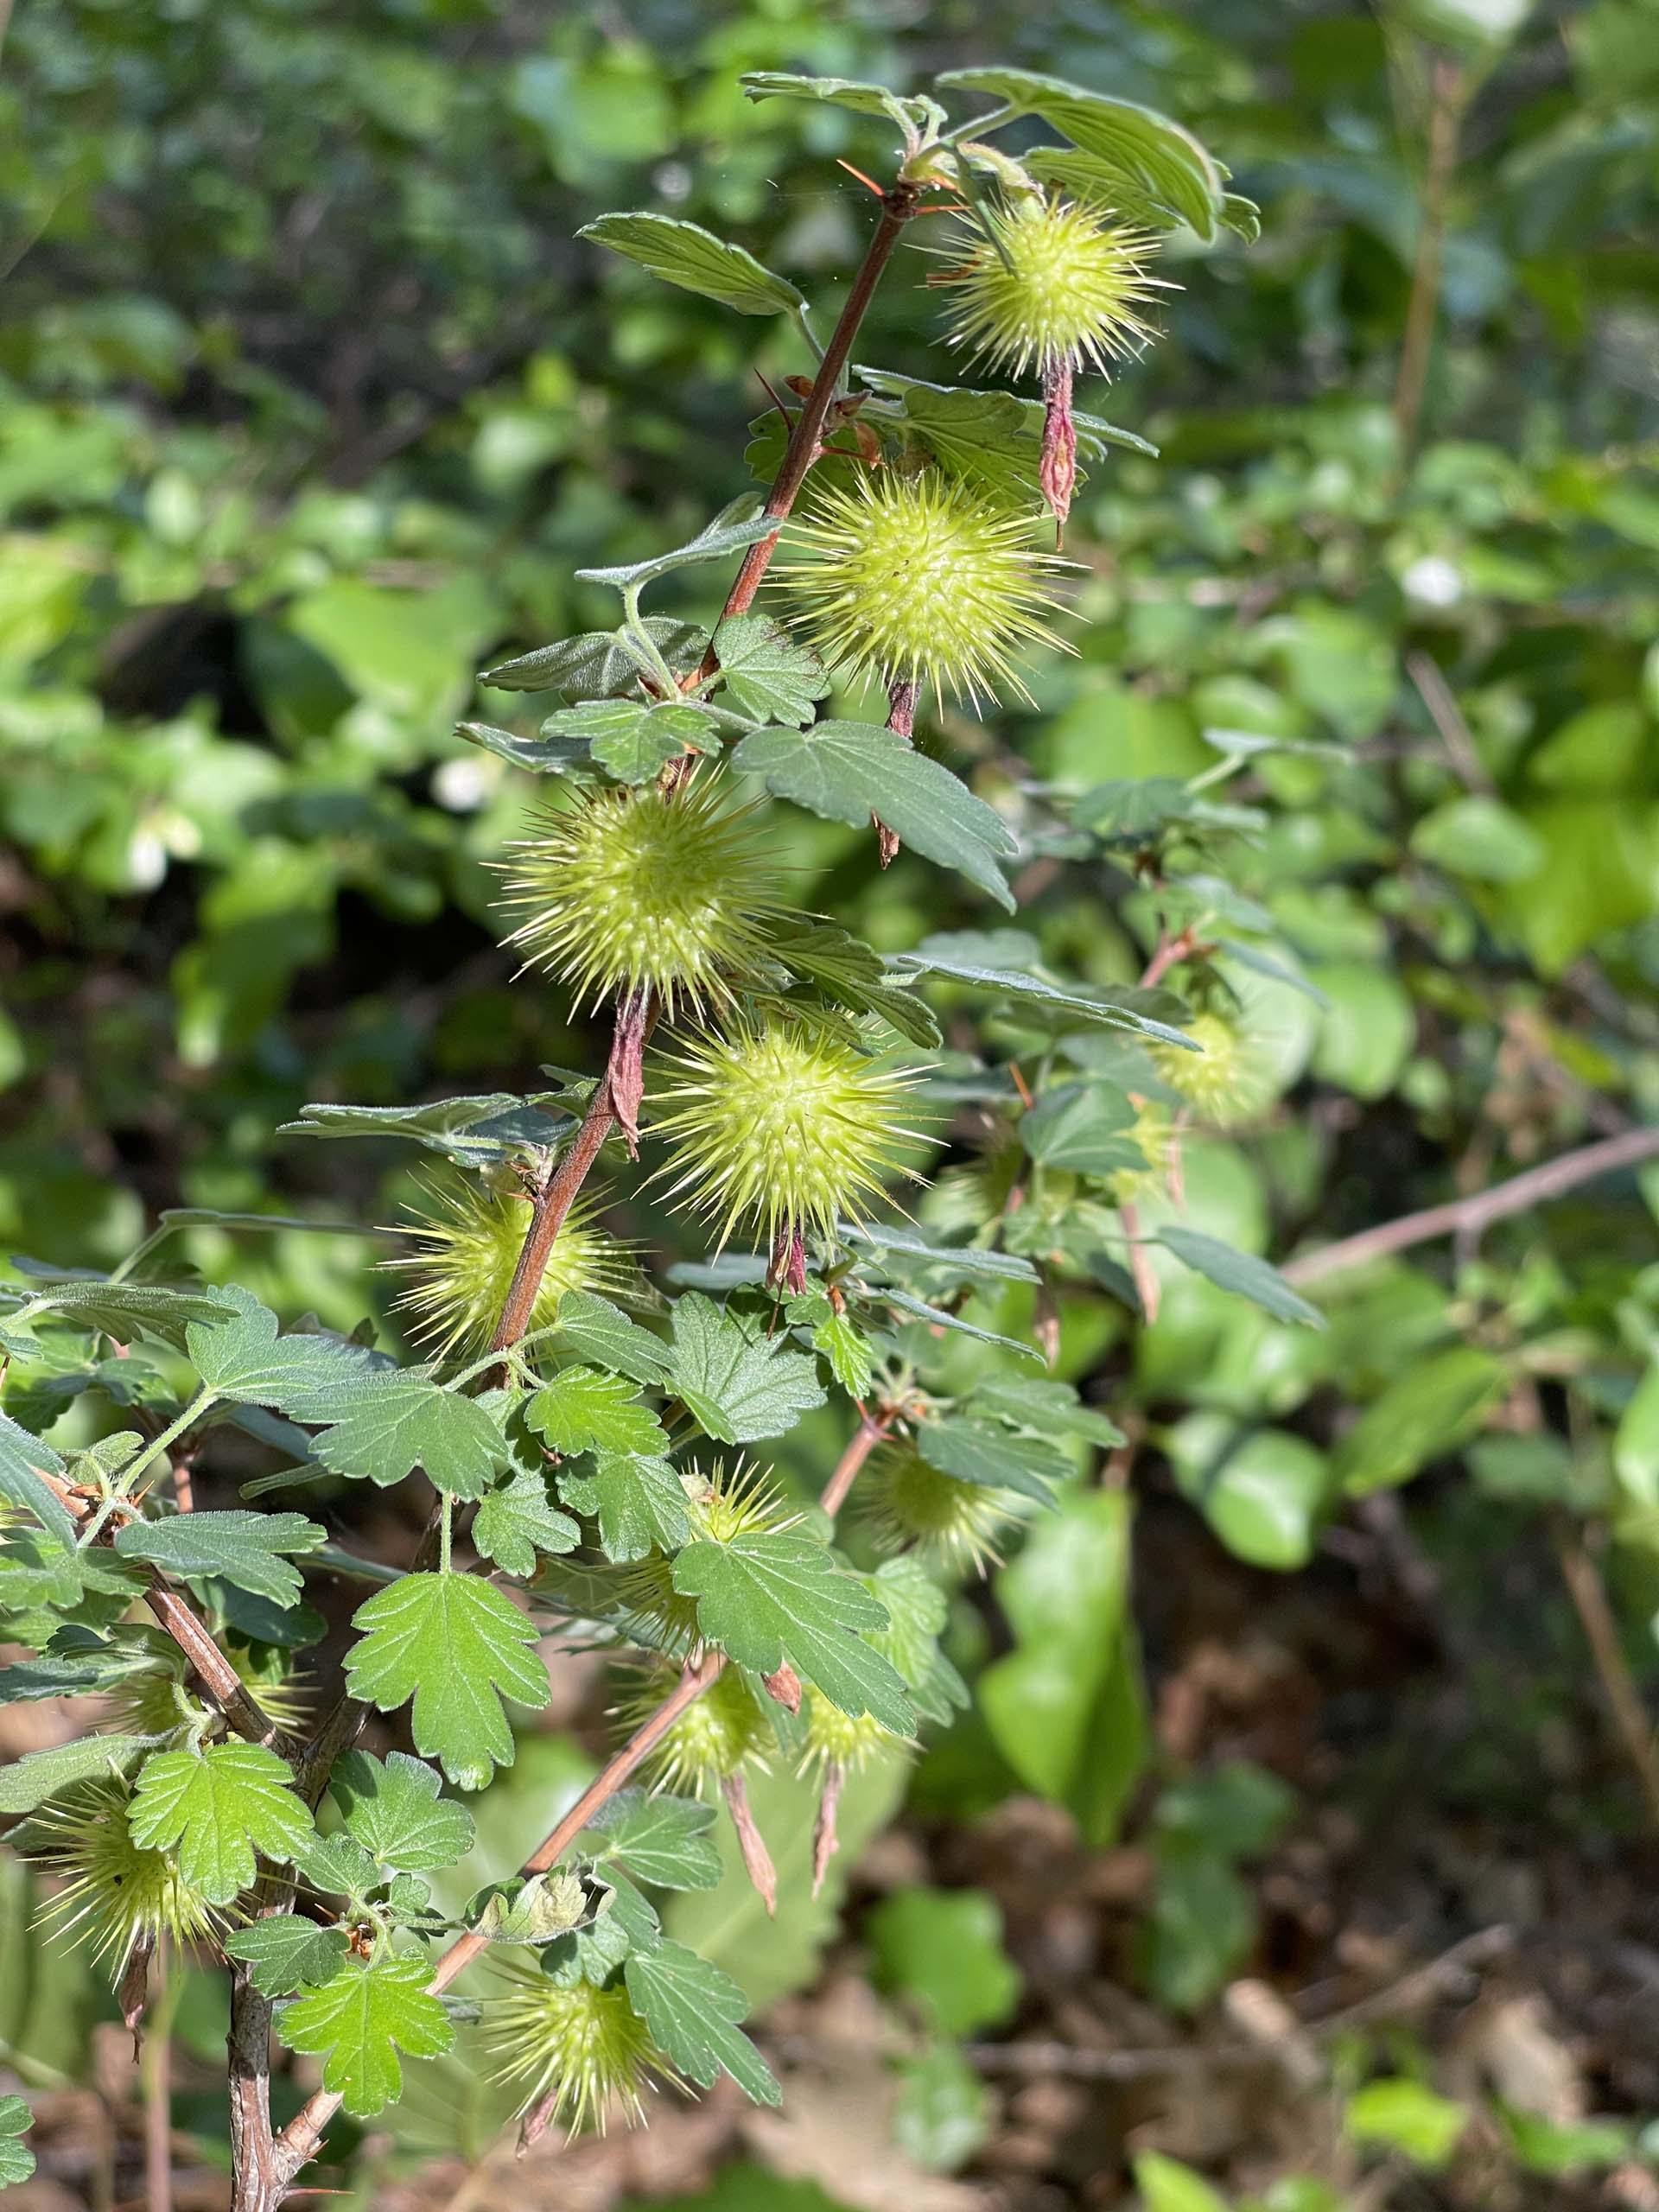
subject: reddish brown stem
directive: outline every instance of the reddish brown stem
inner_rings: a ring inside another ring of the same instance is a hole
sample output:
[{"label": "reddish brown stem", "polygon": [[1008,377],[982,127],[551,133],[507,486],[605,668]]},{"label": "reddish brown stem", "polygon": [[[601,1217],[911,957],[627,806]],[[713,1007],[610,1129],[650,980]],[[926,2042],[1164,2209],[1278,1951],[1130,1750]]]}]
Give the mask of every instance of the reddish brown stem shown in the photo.
[{"label": "reddish brown stem", "polygon": [[[783,461],[762,512],[781,521],[789,512],[818,453],[827,417],[849,360],[854,342],[887,265],[908,220],[915,213],[919,188],[902,181],[882,196],[880,219],[828,345],[811,387],[795,421]],[[779,543],[775,531],[748,548],[722,610],[721,621],[746,612],[753,602]],[[720,665],[712,641],[697,673],[705,681]]]}]

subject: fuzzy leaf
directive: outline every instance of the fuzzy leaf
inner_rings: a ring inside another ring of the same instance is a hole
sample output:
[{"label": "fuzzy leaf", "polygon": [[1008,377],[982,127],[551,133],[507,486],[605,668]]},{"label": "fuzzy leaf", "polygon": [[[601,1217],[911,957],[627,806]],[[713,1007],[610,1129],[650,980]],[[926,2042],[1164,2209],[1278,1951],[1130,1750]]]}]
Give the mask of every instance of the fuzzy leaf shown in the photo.
[{"label": "fuzzy leaf", "polygon": [[1159,1241],[1183,1263],[1220,1287],[1247,1298],[1279,1319],[1321,1329],[1326,1326],[1325,1316],[1295,1292],[1280,1272],[1262,1258],[1240,1251],[1217,1239],[1182,1226],[1168,1224],[1159,1230]]},{"label": "fuzzy leaf", "polygon": [[342,1929],[321,1926],[310,1918],[283,1912],[256,1919],[225,1939],[223,1948],[231,1956],[250,1966],[252,1985],[261,1995],[273,1999],[291,1994],[306,1984],[325,1985],[336,1974],[348,1950],[348,1937]]},{"label": "fuzzy leaf", "polygon": [[659,278],[748,315],[794,313],[805,304],[804,296],[790,281],[769,270],[744,248],[721,238],[693,222],[654,213],[610,213],[583,226],[576,235],[593,240],[642,265]]},{"label": "fuzzy leaf", "polygon": [[697,1801],[632,1789],[618,1791],[594,1817],[582,1834],[601,1840],[590,1847],[596,1865],[620,1864],[635,1880],[677,1891],[713,1888],[721,1879],[721,1862],[710,1834],[715,1818],[715,1808]]},{"label": "fuzzy leaf", "polygon": [[647,1556],[654,1546],[670,1554],[684,1542],[689,1530],[684,1490],[674,1468],[665,1460],[654,1456],[601,1457],[591,1474],[562,1473],[560,1496],[576,1511],[598,1521],[601,1549],[611,1561],[619,1565]]},{"label": "fuzzy leaf", "polygon": [[1014,1376],[995,1376],[975,1387],[971,1398],[975,1409],[990,1412],[1000,1420],[1052,1435],[1077,1436],[1109,1449],[1126,1441],[1123,1432],[1106,1416],[1081,1403],[1076,1388],[1065,1382]]},{"label": "fuzzy leaf", "polygon": [[745,493],[716,515],[692,541],[636,563],[575,570],[580,580],[609,585],[624,591],[635,590],[678,569],[725,559],[778,531],[777,520],[757,511],[757,495]]},{"label": "fuzzy leaf", "polygon": [[435,1486],[464,1500],[481,1497],[509,1456],[499,1424],[483,1401],[446,1389],[429,1377],[412,1371],[390,1371],[363,1379],[349,1407],[312,1446],[316,1459],[335,1473],[386,1487],[401,1480],[421,1465]]},{"label": "fuzzy leaf", "polygon": [[0,1499],[28,1511],[63,1543],[73,1546],[76,1538],[76,1522],[41,1477],[42,1472],[61,1474],[64,1462],[54,1450],[5,1415],[0,1413]]},{"label": "fuzzy leaf", "polygon": [[966,1335],[1040,1364],[1045,1363],[1041,1350],[1028,1341],[1012,1338],[977,1325],[946,1307],[937,1306],[891,1283],[872,1290],[869,1294],[877,1302],[889,1306],[909,1319],[922,1321],[933,1329]]},{"label": "fuzzy leaf", "polygon": [[[950,474],[984,484],[1015,499],[1030,497],[1037,486],[1040,464],[1045,410],[1041,399],[1023,397],[1005,391],[943,386],[861,366],[855,373],[875,391],[902,404],[906,421],[931,449],[936,461]],[[1080,461],[1100,461],[1114,446],[1156,458],[1158,448],[1141,435],[1080,410],[1073,415]]]},{"label": "fuzzy leaf", "polygon": [[879,85],[836,77],[818,77],[778,72],[746,72],[739,79],[747,97],[756,102],[774,97],[836,105],[863,115],[887,118],[907,131],[925,129],[931,121],[936,126],[944,120],[944,110],[926,96],[900,96]]},{"label": "fuzzy leaf", "polygon": [[[1035,113],[1067,136],[1096,166],[1111,204],[1140,216],[1160,211],[1185,222],[1204,240],[1211,240],[1223,207],[1223,182],[1216,164],[1199,142],[1172,119],[1151,109],[1105,96],[1068,81],[1018,68],[983,67],[950,71],[936,79],[941,89],[980,92],[1023,114]],[[1038,175],[1039,156],[1026,155],[1026,164]]]},{"label": "fuzzy leaf", "polygon": [[727,2072],[750,2099],[772,2106],[782,2102],[779,2087],[756,2048],[737,2024],[747,2016],[747,2001],[738,1985],[706,1959],[677,1942],[664,1940],[653,1949],[632,1953],[623,1971],[630,2000],[647,2025],[652,2039],[679,2070],[702,2087],[711,2088],[721,2071]]},{"label": "fuzzy leaf", "polygon": [[823,998],[858,1013],[874,1013],[909,1041],[931,1051],[942,1042],[938,1022],[919,996],[895,983],[874,950],[833,924],[801,917],[774,926],[769,933],[768,950],[796,976],[813,986]]},{"label": "fuzzy leaf", "polygon": [[531,1468],[515,1473],[508,1482],[486,1495],[475,1515],[471,1533],[475,1548],[507,1573],[525,1579],[535,1573],[537,1554],[558,1554],[572,1550],[581,1540],[580,1525],[550,1504],[544,1477]]},{"label": "fuzzy leaf", "polygon": [[814,652],[793,641],[781,625],[768,617],[750,613],[730,618],[718,627],[714,640],[720,664],[720,679],[732,708],[757,721],[798,726],[811,720],[816,702],[824,696],[830,687],[828,674]]},{"label": "fuzzy leaf", "polygon": [[797,1532],[750,1532],[724,1543],[696,1541],[677,1554],[671,1566],[675,1589],[696,1599],[701,1632],[739,1664],[764,1675],[773,1673],[785,1659],[837,1707],[855,1715],[868,1712],[901,1736],[911,1732],[916,1719],[896,1671],[857,1632],[886,1627],[886,1610],[855,1578],[836,1566],[824,1545]]},{"label": "fuzzy leaf", "polygon": [[470,1847],[475,1833],[472,1815],[465,1807],[442,1796],[440,1776],[433,1768],[403,1753],[391,1751],[384,1761],[354,1750],[337,1762],[327,1785],[344,1815],[347,1832],[380,1866],[404,1872],[452,1866]]},{"label": "fuzzy leaf", "polygon": [[418,1751],[438,1759],[450,1779],[464,1789],[482,1788],[497,1765],[511,1764],[515,1751],[501,1699],[538,1708],[548,1703],[551,1688],[544,1664],[532,1649],[538,1632],[504,1593],[476,1575],[417,1572],[373,1594],[352,1618],[362,1637],[346,1660],[350,1694],[391,1712],[412,1698],[411,1732]]},{"label": "fuzzy leaf", "polygon": [[[154,1671],[156,1663],[150,1654],[130,1651],[114,1644],[81,1651],[48,1650],[34,1660],[14,1661],[0,1670],[0,1705],[99,1694],[115,1688],[135,1675]],[[80,1586],[78,1580],[71,1583],[69,1603]],[[136,1579],[132,1596],[140,1594]],[[68,1563],[73,1570],[79,1563],[72,1559]]]},{"label": "fuzzy leaf", "polygon": [[175,1851],[179,1872],[213,1904],[227,1904],[255,1879],[255,1851],[278,1860],[289,1859],[314,1829],[311,1815],[292,1789],[289,1769],[283,1759],[264,1745],[237,1742],[162,1754],[145,1763],[130,1803],[128,1823],[133,1840],[142,1847]]},{"label": "fuzzy leaf", "polygon": [[1125,1092],[1114,1084],[1074,1083],[1053,1086],[1021,1117],[1018,1134],[1028,1157],[1043,1164],[1085,1176],[1105,1177],[1145,1166],[1145,1155],[1130,1137],[1138,1115]]},{"label": "fuzzy leaf", "polygon": [[811,1358],[785,1349],[779,1340],[751,1339],[732,1316],[702,1294],[692,1293],[682,1298],[675,1308],[671,1378],[676,1391],[706,1435],[732,1446],[778,1435],[794,1427],[801,1414],[825,1402]]},{"label": "fuzzy leaf", "polygon": [[430,1970],[421,1960],[398,1958],[368,1965],[353,1959],[324,1986],[308,1992],[283,2011],[278,2031],[289,2050],[326,2057],[322,2082],[354,2118],[371,2118],[402,2093],[403,2079],[397,2050],[416,2057],[435,2057],[450,2050],[454,2029],[440,2001],[426,1989]]},{"label": "fuzzy leaf", "polygon": [[157,1738],[111,1735],[86,1737],[21,1756],[0,1769],[0,1815],[28,1813],[79,1783],[113,1774],[125,1774],[157,1744]]},{"label": "fuzzy leaf", "polygon": [[983,1487],[1009,1490],[1046,1505],[1052,1503],[1054,1487],[1071,1473],[1071,1462],[1054,1447],[1033,1439],[1011,1435],[1005,1430],[964,1418],[921,1423],[916,1432],[917,1449],[927,1463],[957,1479]]},{"label": "fuzzy leaf", "polygon": [[555,1376],[528,1402],[524,1412],[526,1423],[544,1439],[550,1448],[565,1457],[591,1450],[608,1454],[656,1454],[666,1447],[666,1437],[657,1417],[640,1401],[626,1379],[586,1366],[576,1366]]},{"label": "fuzzy leaf", "polygon": [[474,1924],[493,1943],[540,1946],[573,1928],[587,1911],[587,1898],[580,1878],[565,1872],[534,1877],[522,1885],[505,1885],[487,1895]]},{"label": "fuzzy leaf", "polygon": [[8,2187],[25,2182],[35,2171],[35,2155],[21,2139],[33,2124],[33,2114],[24,2098],[13,2094],[0,2096],[0,2187]]},{"label": "fuzzy leaf", "polygon": [[[643,663],[637,648],[630,647],[620,632],[588,632],[533,651],[480,672],[478,682],[499,690],[525,691],[557,690],[569,701],[615,697],[635,690]],[[687,672],[699,662],[707,643],[707,632],[676,618],[647,617],[641,626],[676,673]]]},{"label": "fuzzy leaf", "polygon": [[31,1294],[28,1304],[81,1327],[100,1331],[124,1342],[137,1333],[149,1334],[176,1347],[182,1345],[188,1325],[221,1319],[238,1295],[234,1291],[194,1287],[186,1288],[161,1283],[76,1280],[60,1281]]},{"label": "fuzzy leaf", "polygon": [[909,1262],[914,1270],[961,1279],[984,1278],[1010,1281],[1036,1282],[1039,1273],[1028,1260],[1015,1255],[965,1246],[943,1246],[930,1244],[912,1231],[890,1224],[860,1225],[839,1222],[836,1233],[841,1242],[874,1252],[882,1273],[892,1272],[891,1262]]},{"label": "fuzzy leaf", "polygon": [[665,766],[689,749],[698,753],[718,752],[721,741],[719,723],[705,709],[689,702],[637,709],[629,723],[594,735],[590,743],[590,757],[612,777],[630,785],[652,781]]},{"label": "fuzzy leaf", "polygon": [[906,739],[878,725],[830,719],[805,730],[771,728],[751,733],[734,750],[731,764],[741,772],[756,775],[768,791],[828,819],[864,827],[876,815],[909,847],[938,863],[958,870],[1011,912],[1014,903],[997,862],[1018,853],[1018,843],[1000,816],[938,763],[914,750]]},{"label": "fuzzy leaf", "polygon": [[484,1166],[544,1151],[558,1144],[574,1126],[573,1118],[544,1099],[528,1099],[508,1092],[459,1096],[412,1107],[365,1107],[329,1103],[307,1104],[296,1121],[281,1125],[276,1134],[324,1138],[360,1137],[399,1139],[410,1141],[464,1166]]},{"label": "fuzzy leaf", "polygon": [[564,1298],[559,1308],[557,1344],[584,1360],[628,1376],[637,1382],[650,1384],[658,1382],[669,1371],[669,1352],[661,1341],[605,1300],[593,1294],[572,1292]]},{"label": "fuzzy leaf", "polygon": [[226,1582],[287,1610],[299,1600],[302,1579],[289,1555],[314,1552],[327,1541],[326,1529],[297,1513],[271,1514],[239,1510],[177,1513],[164,1519],[130,1522],[118,1531],[113,1546],[118,1556],[140,1560],[183,1577],[207,1577]]},{"label": "fuzzy leaf", "polygon": [[365,1379],[385,1366],[363,1348],[334,1338],[302,1334],[279,1336],[276,1316],[245,1291],[234,1287],[219,1294],[236,1307],[233,1313],[212,1322],[192,1321],[186,1334],[188,1356],[200,1377],[223,1398],[272,1408],[296,1420],[323,1422],[345,1418]]},{"label": "fuzzy leaf", "polygon": [[1070,1021],[1084,1021],[1132,1031],[1196,1052],[1199,1049],[1183,1032],[1139,1010],[1134,987],[1116,991],[1066,989],[1027,973],[984,966],[941,950],[930,950],[925,944],[915,951],[891,956],[887,963],[898,975],[918,977],[931,974],[982,992],[1033,1004]]}]

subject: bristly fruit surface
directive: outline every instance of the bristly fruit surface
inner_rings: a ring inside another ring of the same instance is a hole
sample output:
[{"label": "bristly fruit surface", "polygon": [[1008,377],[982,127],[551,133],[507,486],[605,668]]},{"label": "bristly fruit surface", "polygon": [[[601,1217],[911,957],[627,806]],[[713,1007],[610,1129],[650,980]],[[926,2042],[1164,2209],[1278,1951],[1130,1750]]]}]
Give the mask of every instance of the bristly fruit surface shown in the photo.
[{"label": "bristly fruit surface", "polygon": [[931,470],[906,478],[885,468],[865,473],[850,490],[821,486],[787,537],[807,557],[776,563],[772,572],[822,658],[851,674],[872,676],[885,684],[913,683],[940,701],[946,693],[979,705],[1003,687],[1030,698],[1018,671],[1027,649],[1040,644],[1065,650],[1047,620],[1059,606],[1047,586],[1065,563],[1032,545],[1033,520],[988,499],[983,490]]},{"label": "bristly fruit surface", "polygon": [[527,964],[550,970],[571,988],[577,1006],[611,995],[630,998],[648,989],[671,1019],[685,1008],[702,1014],[730,1000],[734,986],[756,981],[764,970],[768,923],[788,908],[779,891],[779,873],[759,835],[757,809],[730,807],[715,777],[700,774],[668,794],[657,787],[593,790],[535,817],[535,835],[514,845],[504,904],[524,918],[506,942],[522,950]]},{"label": "bristly fruit surface", "polygon": [[1104,211],[1058,199],[1023,196],[985,212],[992,238],[974,225],[960,243],[944,250],[954,264],[930,280],[949,291],[950,342],[999,372],[1040,374],[1060,362],[1089,363],[1100,372],[1141,350],[1154,334],[1143,312],[1163,285],[1146,274],[1146,263],[1157,245],[1151,233],[1116,222]]},{"label": "bristly fruit surface", "polygon": [[[424,1180],[422,1205],[403,1229],[417,1248],[413,1253],[381,1263],[407,1278],[395,1305],[410,1315],[416,1339],[442,1354],[485,1348],[506,1298],[531,1218],[531,1199],[514,1191],[493,1191],[474,1177]],[[531,1331],[552,1325],[565,1295],[576,1291],[613,1296],[626,1290],[634,1273],[627,1249],[595,1225],[592,1202],[578,1202],[562,1224],[537,1293],[529,1325]]]},{"label": "bristly fruit surface", "polygon": [[693,1040],[672,1062],[673,1077],[656,1094],[653,1133],[670,1141],[674,1154],[658,1179],[671,1178],[671,1193],[717,1223],[721,1246],[740,1224],[753,1223],[771,1240],[782,1230],[831,1233],[840,1217],[864,1217],[882,1192],[882,1178],[898,1171],[904,1145],[917,1136],[894,1119],[908,1077],[817,1026],[744,1016],[733,1022],[723,1037],[707,1033]]},{"label": "bristly fruit surface", "polygon": [[124,1783],[113,1779],[86,1785],[32,1815],[29,1824],[29,1853],[59,1877],[63,1885],[43,1908],[41,1917],[92,1945],[94,1957],[113,1956],[118,1977],[135,1944],[166,1935],[183,1946],[210,1937],[223,1925],[224,1916],[179,1873],[174,1853],[136,1844],[128,1827],[129,1792]]},{"label": "bristly fruit surface", "polygon": [[487,2002],[485,2043],[498,2063],[492,2078],[522,2089],[524,2107],[552,2096],[555,2119],[572,2135],[591,2123],[603,2133],[611,2112],[620,2110],[630,2126],[644,2120],[643,2091],[655,2082],[672,2082],[676,2075],[652,2044],[650,2034],[620,1985],[604,1989],[575,1975],[567,1980],[513,1961],[505,1967],[514,1986],[508,1996]]}]

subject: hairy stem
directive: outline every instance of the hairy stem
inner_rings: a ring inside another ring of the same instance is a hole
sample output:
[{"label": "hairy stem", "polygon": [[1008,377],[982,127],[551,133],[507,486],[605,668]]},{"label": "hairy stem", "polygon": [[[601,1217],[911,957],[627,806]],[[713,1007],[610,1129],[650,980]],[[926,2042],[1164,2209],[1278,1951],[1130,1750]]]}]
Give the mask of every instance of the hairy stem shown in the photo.
[{"label": "hairy stem", "polygon": [[[881,216],[790,436],[785,456],[765,505],[764,512],[780,520],[787,517],[818,451],[830,409],[842,378],[858,332],[895,246],[917,207],[920,188],[901,180],[883,196]],[[775,550],[779,535],[775,531],[748,548],[722,610],[721,621],[741,613],[751,606]],[[720,665],[715,645],[711,642],[696,674],[705,681]]]}]

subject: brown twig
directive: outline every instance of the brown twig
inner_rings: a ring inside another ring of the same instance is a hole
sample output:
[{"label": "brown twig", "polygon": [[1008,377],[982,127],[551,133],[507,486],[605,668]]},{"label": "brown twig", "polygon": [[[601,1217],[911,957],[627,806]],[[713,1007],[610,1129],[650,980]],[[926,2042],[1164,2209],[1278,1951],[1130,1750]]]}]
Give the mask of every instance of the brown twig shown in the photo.
[{"label": "brown twig", "polygon": [[1551,1515],[1552,1537],[1562,1575],[1580,1619],[1605,1700],[1656,1826],[1659,1827],[1659,1751],[1656,1750],[1653,1726],[1624,1652],[1618,1629],[1599,1569],[1578,1525],[1562,1510]]},{"label": "brown twig", "polygon": [[1634,1128],[1565,1154],[1478,1192],[1384,1223],[1289,1262],[1281,1271],[1293,1283],[1306,1283],[1446,1236],[1478,1236],[1492,1224],[1562,1195],[1595,1179],[1659,1157],[1659,1128]]}]

